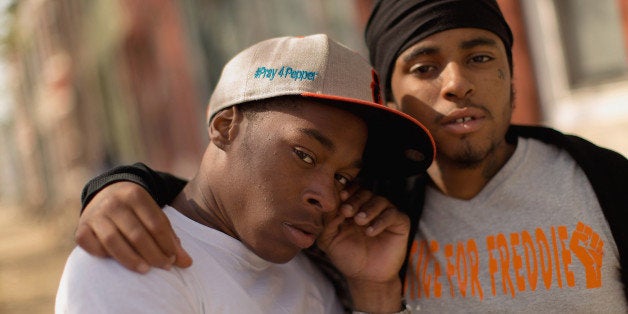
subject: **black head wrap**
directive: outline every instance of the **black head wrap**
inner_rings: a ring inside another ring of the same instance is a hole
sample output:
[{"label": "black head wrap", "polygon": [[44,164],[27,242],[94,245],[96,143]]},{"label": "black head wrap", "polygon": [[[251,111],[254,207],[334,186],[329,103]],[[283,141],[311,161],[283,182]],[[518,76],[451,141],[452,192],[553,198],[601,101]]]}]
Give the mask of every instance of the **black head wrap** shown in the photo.
[{"label": "black head wrap", "polygon": [[511,51],[513,40],[512,33],[501,12],[496,0],[380,0],[375,5],[365,30],[366,44],[369,50],[370,61],[379,74],[382,81],[381,87],[386,100],[391,100],[390,87],[390,81],[394,64],[398,56],[408,48],[423,39],[441,31],[457,28],[479,28],[492,32],[501,38],[506,49],[510,66],[512,69],[512,60]]}]

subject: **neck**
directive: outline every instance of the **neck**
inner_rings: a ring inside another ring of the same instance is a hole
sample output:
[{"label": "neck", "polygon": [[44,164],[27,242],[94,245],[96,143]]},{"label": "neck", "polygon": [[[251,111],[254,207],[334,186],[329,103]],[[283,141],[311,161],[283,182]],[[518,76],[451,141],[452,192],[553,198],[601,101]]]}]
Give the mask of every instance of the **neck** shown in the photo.
[{"label": "neck", "polygon": [[437,158],[427,172],[432,180],[432,184],[442,193],[448,196],[465,200],[469,200],[478,195],[490,181],[502,168],[510,158],[514,152],[515,146],[510,144],[506,144],[489,156],[480,162],[471,166],[465,165],[443,158]]},{"label": "neck", "polygon": [[199,223],[220,231],[228,235],[237,239],[233,227],[229,222],[228,215],[217,198],[210,184],[199,178],[203,176],[198,175],[190,181],[174,200],[171,205],[178,211],[187,217]]}]

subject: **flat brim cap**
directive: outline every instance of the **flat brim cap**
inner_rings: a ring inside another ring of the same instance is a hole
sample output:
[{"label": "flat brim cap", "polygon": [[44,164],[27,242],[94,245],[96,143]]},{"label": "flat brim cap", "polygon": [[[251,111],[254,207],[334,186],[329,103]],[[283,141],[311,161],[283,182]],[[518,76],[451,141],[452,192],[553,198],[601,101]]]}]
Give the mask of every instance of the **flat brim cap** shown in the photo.
[{"label": "flat brim cap", "polygon": [[391,178],[412,176],[424,172],[434,159],[435,153],[435,145],[432,137],[424,126],[415,119],[401,112],[382,105],[378,78],[376,73],[364,58],[354,51],[330,39],[327,35],[319,34],[301,37],[282,37],[265,40],[250,47],[238,54],[226,64],[209,102],[208,120],[218,112],[233,105],[282,96],[299,96],[322,100],[327,104],[349,111],[366,121],[369,133],[363,158],[364,166],[362,173],[374,178]]}]

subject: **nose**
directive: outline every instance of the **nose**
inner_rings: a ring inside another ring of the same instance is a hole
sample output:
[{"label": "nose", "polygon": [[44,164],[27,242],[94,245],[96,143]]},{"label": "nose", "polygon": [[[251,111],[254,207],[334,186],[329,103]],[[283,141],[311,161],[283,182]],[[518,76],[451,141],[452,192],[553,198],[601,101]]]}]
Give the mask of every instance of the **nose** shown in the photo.
[{"label": "nose", "polygon": [[320,176],[315,178],[309,183],[302,196],[303,201],[310,207],[312,207],[316,210],[323,212],[330,212],[335,210],[339,207],[340,201],[339,191],[336,186],[335,180],[332,175],[331,179],[327,176]]},{"label": "nose", "polygon": [[445,68],[441,74],[443,78],[442,95],[444,98],[452,101],[461,100],[466,98],[473,94],[475,87],[473,83],[468,78],[463,67],[459,64],[455,62],[450,62]]}]

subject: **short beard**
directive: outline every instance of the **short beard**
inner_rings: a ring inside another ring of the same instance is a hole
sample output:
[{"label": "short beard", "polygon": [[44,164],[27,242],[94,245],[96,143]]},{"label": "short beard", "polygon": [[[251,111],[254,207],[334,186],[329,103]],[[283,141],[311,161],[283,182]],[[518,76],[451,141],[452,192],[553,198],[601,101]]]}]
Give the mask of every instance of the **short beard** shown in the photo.
[{"label": "short beard", "polygon": [[474,169],[480,166],[485,160],[490,155],[495,152],[497,144],[492,141],[490,147],[486,150],[482,150],[474,149],[470,143],[467,143],[462,151],[451,157],[451,162],[459,168],[462,169]]},{"label": "short beard", "polygon": [[[498,146],[502,144],[502,140],[505,141],[505,138],[496,141],[490,140],[490,146],[487,150],[483,151],[478,150],[473,148],[470,143],[466,143],[464,150],[452,156],[450,161],[460,169],[474,169],[478,167],[489,157],[493,155],[496,151]],[[511,108],[514,108],[515,92],[513,84],[511,82],[510,95],[510,104]],[[512,115],[512,111],[510,114]]]}]

